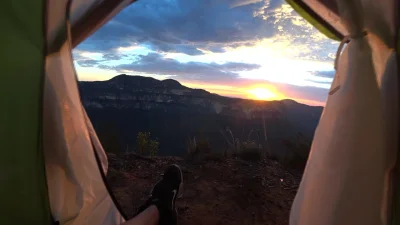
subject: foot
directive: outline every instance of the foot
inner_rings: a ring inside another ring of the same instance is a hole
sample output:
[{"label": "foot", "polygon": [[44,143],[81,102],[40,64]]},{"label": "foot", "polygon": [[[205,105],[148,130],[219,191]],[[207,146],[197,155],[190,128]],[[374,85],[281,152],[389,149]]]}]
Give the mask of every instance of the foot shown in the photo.
[{"label": "foot", "polygon": [[177,212],[175,207],[175,203],[176,199],[179,195],[179,192],[182,191],[183,179],[182,173],[180,167],[174,164],[168,167],[162,175],[162,177],[154,186],[146,203],[139,208],[138,213],[140,213],[151,205],[155,205],[158,209],[159,213],[159,225],[177,225]]}]

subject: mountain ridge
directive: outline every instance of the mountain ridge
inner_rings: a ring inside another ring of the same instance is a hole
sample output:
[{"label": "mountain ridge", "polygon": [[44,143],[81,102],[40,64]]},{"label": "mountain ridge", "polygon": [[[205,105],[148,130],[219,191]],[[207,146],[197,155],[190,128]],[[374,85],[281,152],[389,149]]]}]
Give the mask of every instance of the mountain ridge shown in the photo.
[{"label": "mountain ridge", "polygon": [[279,101],[288,102],[292,102],[296,104],[304,105],[312,107],[323,108],[322,106],[316,106],[304,104],[292,99],[286,98],[288,99],[272,100],[263,100],[246,98],[234,97],[226,96],[215,93],[210,92],[204,89],[197,88],[193,88],[182,85],[179,81],[169,78],[162,80],[156,79],[156,78],[137,75],[120,74],[113,77],[108,80],[98,81],[79,81],[80,84],[83,83],[104,82],[119,83],[126,81],[128,81],[132,84],[136,84],[134,83],[137,82],[141,85],[140,81],[143,80],[147,80],[156,83],[164,84],[164,87],[170,87],[186,89],[205,92],[214,95],[221,97],[232,99],[243,100],[247,100],[264,102]]},{"label": "mountain ridge", "polygon": [[[79,81],[79,87],[83,104],[96,130],[100,135],[106,131],[114,130],[117,141],[121,145],[120,149],[133,149],[135,145],[135,139],[138,132],[145,131],[151,132],[154,138],[160,140],[160,155],[182,155],[186,151],[188,139],[195,137],[201,134],[207,138],[211,145],[216,149],[224,149],[227,144],[221,132],[229,129],[233,134],[233,139],[255,139],[260,142],[261,136],[268,136],[268,144],[277,149],[281,148],[280,142],[297,134],[301,133],[308,138],[312,137],[322,111],[322,107],[316,106],[309,106],[290,99],[269,101],[254,100],[222,96],[200,89],[194,89],[187,87],[172,79],[168,79],[161,81],[150,77],[134,76],[123,74],[106,81]],[[257,133],[252,137],[246,137],[251,133]]]}]

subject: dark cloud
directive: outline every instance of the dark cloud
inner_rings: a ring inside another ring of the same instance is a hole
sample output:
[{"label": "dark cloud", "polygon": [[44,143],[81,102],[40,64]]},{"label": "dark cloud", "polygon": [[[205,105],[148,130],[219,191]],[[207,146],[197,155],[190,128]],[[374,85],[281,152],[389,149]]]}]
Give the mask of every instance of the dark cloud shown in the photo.
[{"label": "dark cloud", "polygon": [[98,65],[99,61],[98,60],[86,59],[82,59],[80,60],[76,60],[77,63],[82,67],[92,67]]},{"label": "dark cloud", "polygon": [[[273,22],[273,18],[266,20],[259,16],[254,16],[254,12],[259,11],[266,3],[265,1],[243,0],[237,0],[233,2],[230,0],[167,0],[163,1],[155,0],[143,0],[135,3],[124,10],[111,21],[100,29],[85,42],[79,46],[79,49],[94,51],[106,51],[118,47],[130,46],[134,43],[145,44],[149,46],[152,50],[167,52],[179,52],[191,55],[198,55],[203,53],[196,48],[220,52],[224,46],[237,45],[237,43],[250,43],[259,38],[272,37],[275,33]],[[281,5],[284,0],[271,0],[269,5]],[[232,3],[237,6],[235,8]]]},{"label": "dark cloud", "polygon": [[319,38],[315,36],[318,31],[310,26],[305,26],[306,22],[302,18],[299,24],[299,16],[294,11],[289,12],[282,9],[283,0],[161,0],[140,0],[129,6],[79,46],[78,49],[89,51],[106,52],[112,49],[134,45],[144,45],[153,51],[164,52],[176,52],[191,55],[200,55],[204,53],[200,49],[216,52],[223,52],[225,47],[252,46],[257,40],[272,37],[278,37],[277,41],[284,39],[290,40],[290,47],[301,47],[297,57],[304,59],[332,61],[328,54],[335,52],[337,45],[333,44],[331,40]]},{"label": "dark cloud", "polygon": [[332,83],[335,72],[336,71],[308,71],[313,75],[303,79],[306,81],[307,81],[323,85],[324,86],[328,85],[329,87],[331,83]]},{"label": "dark cloud", "polygon": [[106,65],[100,64],[98,64],[97,67],[101,69],[110,70],[112,70],[114,67]]},{"label": "dark cloud", "polygon": [[186,80],[227,80],[236,78],[239,71],[245,71],[257,69],[261,66],[259,65],[234,62],[230,62],[222,64],[212,63],[192,62],[182,63],[176,60],[168,58],[163,58],[162,54],[150,53],[147,55],[142,55],[138,56],[137,60],[129,64],[122,64],[114,67],[113,69],[120,71],[125,70],[150,74],[167,75],[175,75],[175,79],[183,78]]},{"label": "dark cloud", "polygon": [[119,60],[126,56],[127,55],[122,54],[118,54],[110,52],[108,53],[103,54],[103,59],[106,60]]},{"label": "dark cloud", "polygon": [[331,78],[333,78],[335,74],[335,71],[333,70],[329,71],[314,71],[313,74],[320,77]]},{"label": "dark cloud", "polygon": [[84,67],[96,67],[104,69],[111,69],[111,67],[104,64],[102,63],[105,62],[115,60],[119,60],[123,58],[128,56],[124,54],[119,54],[111,52],[108,53],[104,53],[101,59],[95,60],[97,59],[89,59],[81,56],[79,53],[75,53],[73,54],[74,60],[79,66]]}]

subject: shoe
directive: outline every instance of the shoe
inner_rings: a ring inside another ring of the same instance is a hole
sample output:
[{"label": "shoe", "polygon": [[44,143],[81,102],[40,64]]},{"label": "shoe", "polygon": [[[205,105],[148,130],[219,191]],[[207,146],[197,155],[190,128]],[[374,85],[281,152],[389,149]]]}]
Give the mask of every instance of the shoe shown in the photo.
[{"label": "shoe", "polygon": [[183,183],[183,178],[181,168],[177,165],[174,164],[167,167],[161,178],[154,186],[146,203],[140,207],[137,214],[141,213],[143,211],[150,206],[154,205],[158,208],[159,214],[159,225],[177,225],[177,212],[175,206],[176,199],[182,191]]}]

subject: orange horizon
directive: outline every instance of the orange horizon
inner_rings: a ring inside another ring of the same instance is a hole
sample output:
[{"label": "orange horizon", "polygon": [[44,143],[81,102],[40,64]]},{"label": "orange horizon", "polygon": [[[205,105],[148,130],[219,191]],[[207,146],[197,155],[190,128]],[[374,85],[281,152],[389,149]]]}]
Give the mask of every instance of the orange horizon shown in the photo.
[{"label": "orange horizon", "polygon": [[245,99],[256,100],[270,101],[290,99],[300,103],[312,106],[325,106],[325,102],[323,102],[307,99],[293,97],[287,96],[276,88],[274,85],[269,84],[267,85],[263,84],[259,84],[245,85],[242,87],[226,85],[202,84],[186,82],[179,82],[183,85],[192,88],[203,89],[208,91],[212,93],[228,97],[232,97]]},{"label": "orange horizon", "polygon": [[[181,84],[190,88],[203,89],[212,93],[228,97],[256,100],[272,101],[277,100],[291,99],[300,103],[312,106],[324,106],[326,102],[323,102],[291,96],[285,95],[283,91],[279,90],[277,86],[273,84],[255,80],[248,80],[245,82],[240,82],[233,84],[219,84],[214,82],[210,84],[205,82],[187,82],[183,80],[179,80]],[[108,80],[116,76],[109,74],[103,77],[105,79],[99,79],[99,76],[86,76],[87,79],[81,79],[79,80],[91,81],[95,81]],[[147,76],[142,74],[139,76]],[[156,79],[156,77],[150,76]],[[157,80],[163,80],[162,78]]]}]

